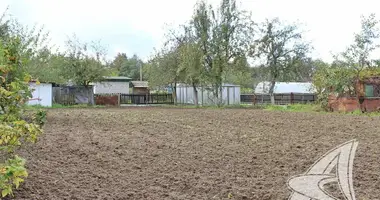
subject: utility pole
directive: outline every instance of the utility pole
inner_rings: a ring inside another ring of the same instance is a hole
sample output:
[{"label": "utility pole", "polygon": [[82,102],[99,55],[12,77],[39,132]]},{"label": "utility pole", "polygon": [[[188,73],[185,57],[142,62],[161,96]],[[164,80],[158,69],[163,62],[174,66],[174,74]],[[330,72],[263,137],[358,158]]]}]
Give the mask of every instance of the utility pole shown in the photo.
[{"label": "utility pole", "polygon": [[140,81],[142,81],[142,66],[141,61],[138,62],[140,66]]}]

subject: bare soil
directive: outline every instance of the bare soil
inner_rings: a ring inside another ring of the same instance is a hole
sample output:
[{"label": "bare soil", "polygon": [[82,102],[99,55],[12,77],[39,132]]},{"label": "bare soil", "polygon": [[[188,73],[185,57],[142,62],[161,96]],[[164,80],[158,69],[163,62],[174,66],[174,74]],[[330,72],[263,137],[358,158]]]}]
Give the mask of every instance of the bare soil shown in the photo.
[{"label": "bare soil", "polygon": [[238,109],[183,109],[141,108],[118,109],[59,109],[49,110],[45,133],[37,144],[20,152],[26,158],[30,175],[15,193],[15,199],[171,199],[256,199],[265,200],[287,199],[291,192],[287,187],[287,178],[304,173],[318,158],[337,145],[356,138],[359,142],[354,162],[354,187],[357,199],[380,199],[380,118],[374,117],[302,113],[278,112]]}]

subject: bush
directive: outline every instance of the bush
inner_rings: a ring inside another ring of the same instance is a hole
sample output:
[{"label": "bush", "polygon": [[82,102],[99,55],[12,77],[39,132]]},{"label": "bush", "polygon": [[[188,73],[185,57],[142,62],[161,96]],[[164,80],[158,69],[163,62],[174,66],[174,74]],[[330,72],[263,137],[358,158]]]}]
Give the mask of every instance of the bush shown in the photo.
[{"label": "bush", "polygon": [[42,132],[41,126],[45,123],[46,116],[46,112],[42,111],[38,111],[30,117],[26,116],[23,109],[24,107],[24,102],[31,97],[31,91],[29,89],[28,83],[31,77],[23,71],[23,68],[18,49],[20,49],[20,43],[18,39],[12,39],[6,44],[0,43],[0,108],[1,112],[0,117],[0,152],[2,155],[0,162],[0,186],[2,197],[13,195],[13,189],[18,188],[20,183],[24,181],[28,174],[25,167],[25,160],[14,153],[16,149],[23,146],[24,142],[29,142],[33,143],[37,141],[37,138]]}]

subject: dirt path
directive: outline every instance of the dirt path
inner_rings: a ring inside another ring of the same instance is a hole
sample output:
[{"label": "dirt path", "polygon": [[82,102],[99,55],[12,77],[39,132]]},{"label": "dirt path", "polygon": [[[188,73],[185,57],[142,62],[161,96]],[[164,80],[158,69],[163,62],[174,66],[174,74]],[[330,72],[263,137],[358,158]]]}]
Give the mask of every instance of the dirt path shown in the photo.
[{"label": "dirt path", "polygon": [[245,199],[287,199],[290,194],[286,184],[288,178],[305,172],[318,158],[337,145],[352,139],[358,139],[359,145],[354,162],[354,186],[357,199],[380,199],[380,119],[363,117],[298,113],[270,112],[255,110],[232,109],[228,110],[213,110],[145,108],[127,108],[125,109],[59,109],[49,111],[45,134],[37,144],[21,154],[28,159],[29,177],[16,193],[15,199],[170,199]]}]

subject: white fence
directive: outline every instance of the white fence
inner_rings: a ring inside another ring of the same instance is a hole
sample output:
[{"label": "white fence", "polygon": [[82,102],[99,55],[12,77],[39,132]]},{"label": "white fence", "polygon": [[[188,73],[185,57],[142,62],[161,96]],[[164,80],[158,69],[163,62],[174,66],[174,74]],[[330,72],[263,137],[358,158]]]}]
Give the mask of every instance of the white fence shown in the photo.
[{"label": "white fence", "polygon": [[[240,86],[226,84],[222,86],[223,90],[222,91],[222,104],[227,105],[239,105],[240,103]],[[177,103],[180,104],[194,104],[194,90],[192,86],[179,85],[181,86],[177,86],[176,93]],[[201,105],[216,105],[218,102],[218,100],[213,93],[210,88],[202,87],[197,87],[198,95],[198,104]]]}]

